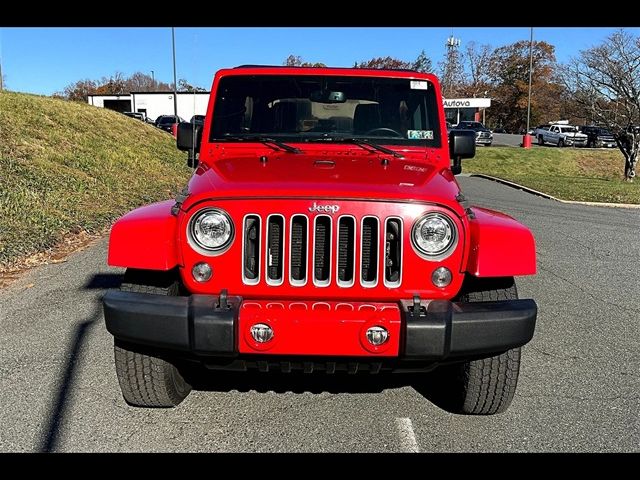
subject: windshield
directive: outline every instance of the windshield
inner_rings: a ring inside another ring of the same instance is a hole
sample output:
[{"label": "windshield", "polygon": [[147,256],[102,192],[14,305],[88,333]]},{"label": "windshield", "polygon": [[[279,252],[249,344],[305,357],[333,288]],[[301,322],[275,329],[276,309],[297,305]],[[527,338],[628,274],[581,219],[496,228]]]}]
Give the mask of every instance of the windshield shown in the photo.
[{"label": "windshield", "polygon": [[479,130],[477,129],[485,129],[485,128],[483,124],[479,122],[461,122],[458,126],[459,128]]},{"label": "windshield", "polygon": [[221,79],[216,95],[210,141],[231,140],[243,135],[251,137],[264,136],[290,142],[302,141],[306,142],[336,140],[347,137],[355,137],[391,145],[440,146],[440,134],[438,124],[438,107],[433,86],[430,82],[404,79],[364,77],[289,75],[256,75],[252,76],[231,76]]},{"label": "windshield", "polygon": [[576,127],[570,126],[572,127],[559,127],[561,133],[575,133],[578,131]]}]

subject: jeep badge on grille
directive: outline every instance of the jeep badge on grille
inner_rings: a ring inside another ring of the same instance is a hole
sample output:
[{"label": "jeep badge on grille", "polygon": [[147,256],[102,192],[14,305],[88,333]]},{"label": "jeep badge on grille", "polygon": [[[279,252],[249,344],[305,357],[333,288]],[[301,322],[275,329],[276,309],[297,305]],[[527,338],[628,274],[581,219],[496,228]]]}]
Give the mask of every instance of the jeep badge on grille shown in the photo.
[{"label": "jeep badge on grille", "polygon": [[338,212],[340,208],[339,205],[319,205],[315,201],[313,205],[309,207],[309,212],[328,213],[333,214]]}]

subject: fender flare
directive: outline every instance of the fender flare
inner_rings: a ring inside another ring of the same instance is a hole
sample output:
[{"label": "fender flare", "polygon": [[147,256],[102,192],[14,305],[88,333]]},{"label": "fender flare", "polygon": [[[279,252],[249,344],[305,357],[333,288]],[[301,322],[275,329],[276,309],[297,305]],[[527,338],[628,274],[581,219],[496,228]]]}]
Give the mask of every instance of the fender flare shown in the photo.
[{"label": "fender flare", "polygon": [[534,275],[536,271],[536,253],[535,240],[531,232],[528,228],[509,216],[499,212],[483,208],[473,207],[474,218],[469,221],[470,226],[471,246],[466,269],[469,274],[478,277],[500,277],[526,275]]},{"label": "fender flare", "polygon": [[173,199],[140,207],[130,212],[122,217],[112,226],[109,240],[108,257],[108,265],[113,266],[142,269],[168,271],[180,263],[176,242],[177,236],[177,217],[171,214],[171,207],[176,203]]}]

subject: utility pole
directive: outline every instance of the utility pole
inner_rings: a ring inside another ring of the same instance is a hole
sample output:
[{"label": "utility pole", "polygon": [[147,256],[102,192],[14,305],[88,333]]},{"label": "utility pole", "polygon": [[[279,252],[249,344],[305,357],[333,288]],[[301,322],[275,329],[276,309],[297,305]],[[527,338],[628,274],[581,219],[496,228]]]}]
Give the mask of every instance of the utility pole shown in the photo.
[{"label": "utility pole", "polygon": [[528,95],[527,119],[525,135],[528,135],[529,130],[530,126],[530,120],[531,98],[532,76],[532,59],[533,61],[532,53],[533,31],[533,26],[530,29],[530,46],[529,50],[530,60],[529,76]]},{"label": "utility pole", "polygon": [[174,115],[177,116],[177,84],[176,65],[175,42],[175,27],[172,27],[172,39],[173,61],[173,66],[174,88]]},{"label": "utility pole", "polygon": [[460,39],[456,38],[452,35],[447,39],[446,43],[447,53],[445,66],[443,74],[442,84],[443,84],[447,98],[453,98],[453,91],[461,79],[461,71],[459,55],[459,48],[461,43]]},{"label": "utility pole", "polygon": [[154,70],[151,70],[152,82],[155,88],[155,81]]},{"label": "utility pole", "polygon": [[4,86],[3,85],[2,66],[2,58],[1,41],[0,43],[0,92],[3,91]]}]

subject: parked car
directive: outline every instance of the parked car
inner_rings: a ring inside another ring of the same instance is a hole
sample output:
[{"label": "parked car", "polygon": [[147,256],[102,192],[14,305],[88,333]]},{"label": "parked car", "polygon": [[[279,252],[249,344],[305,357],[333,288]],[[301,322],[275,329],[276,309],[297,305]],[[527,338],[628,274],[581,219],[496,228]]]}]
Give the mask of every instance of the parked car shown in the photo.
[{"label": "parked car", "polygon": [[581,126],[580,131],[585,134],[588,138],[586,146],[592,148],[599,148],[603,147],[612,148],[617,146],[614,135],[611,132],[604,128],[596,126]]},{"label": "parked car", "polygon": [[195,115],[191,117],[190,123],[197,125],[203,126],[204,124],[205,119],[205,115]]},{"label": "parked car", "polygon": [[139,120],[144,122],[145,120],[146,122],[146,118],[145,114],[138,112],[121,112],[125,115]]},{"label": "parked car", "polygon": [[580,133],[578,127],[563,123],[561,124],[555,124],[541,125],[535,130],[533,135],[537,138],[539,145],[543,145],[546,143],[555,145],[559,147],[571,146],[582,147],[587,146],[587,135]]},{"label": "parked car", "polygon": [[462,121],[454,127],[454,130],[473,130],[476,134],[476,144],[480,145],[491,146],[493,138],[493,134],[491,130],[484,126],[481,122],[471,121]]},{"label": "parked car", "polygon": [[180,123],[184,121],[181,117],[172,115],[161,115],[155,119],[155,126],[161,129],[166,131],[171,132],[171,128],[173,124]]},{"label": "parked car", "polygon": [[[192,391],[190,369],[205,366],[213,379],[223,369],[242,375],[244,371],[320,374],[365,374],[375,382],[379,372],[413,371],[416,379],[449,400],[449,410],[481,416],[505,411],[515,395],[522,349],[533,337],[538,309],[535,300],[518,298],[514,276],[536,274],[536,244],[529,228],[503,213],[471,205],[454,177],[461,173],[463,160],[476,155],[474,131],[451,129],[449,145],[443,136],[444,109],[436,76],[415,71],[317,68],[310,77],[295,67],[248,66],[221,70],[215,75],[204,130],[189,122],[178,124],[176,144],[198,168],[175,201],[163,201],[138,208],[119,219],[110,230],[108,265],[126,268],[121,286],[103,295],[105,326],[114,337],[114,364],[122,393],[128,405],[169,408],[180,403]],[[312,125],[332,125],[341,129],[313,130]],[[437,367],[440,381],[425,374]],[[250,98],[254,108],[244,108]]]}]

